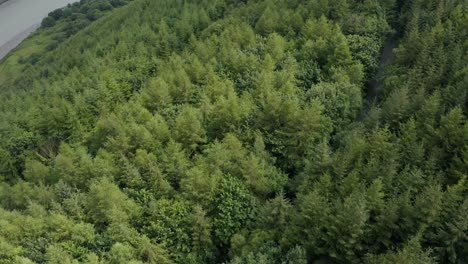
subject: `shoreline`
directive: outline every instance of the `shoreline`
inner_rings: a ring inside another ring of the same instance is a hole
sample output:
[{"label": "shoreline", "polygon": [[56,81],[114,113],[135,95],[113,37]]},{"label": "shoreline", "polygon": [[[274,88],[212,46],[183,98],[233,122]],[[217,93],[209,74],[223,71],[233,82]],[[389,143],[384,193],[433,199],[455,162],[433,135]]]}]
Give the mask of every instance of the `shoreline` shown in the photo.
[{"label": "shoreline", "polygon": [[[8,57],[9,54],[13,51],[26,39],[33,33],[40,28],[42,19],[44,17],[48,15],[44,11],[44,16],[39,20],[38,18],[34,25],[29,24],[27,28],[20,32],[15,32],[17,34],[7,38],[3,39],[4,42],[0,43],[0,63],[4,62]],[[24,6],[25,1],[16,0],[0,0],[0,8],[9,10],[12,5],[17,4],[21,4],[22,8],[26,8],[28,5]],[[68,6],[68,4],[73,3],[79,0],[64,0],[63,6],[57,8],[64,8]],[[48,12],[58,9],[52,5],[48,10]]]},{"label": "shoreline", "polygon": [[30,27],[24,31],[20,33],[15,36],[10,40],[0,47],[0,62],[4,60],[10,53],[13,50],[17,47],[28,37],[40,27],[40,23],[39,23]]},{"label": "shoreline", "polygon": [[[0,63],[6,60],[9,54],[40,27],[42,19],[47,16],[48,13],[59,8],[65,8],[69,4],[79,1],[77,0],[52,0],[45,4],[46,8],[41,3],[34,5],[36,9],[39,5],[41,11],[33,11],[24,13],[20,12],[22,15],[27,14],[35,18],[33,19],[29,19],[31,23],[28,22],[24,23],[18,23],[18,25],[9,23],[9,28],[14,28],[18,27],[19,30],[9,30],[9,34],[8,37],[4,36],[0,45]],[[31,5],[27,3],[27,0],[0,0],[0,11],[4,11],[2,14],[8,15],[10,13],[5,13],[6,9],[13,12],[18,12],[31,7]],[[39,13],[44,15],[38,16]],[[43,0],[44,2],[48,2],[47,0]],[[12,22],[8,20],[5,22]],[[56,4],[62,2],[62,4]],[[38,1],[34,3],[41,2]]]}]

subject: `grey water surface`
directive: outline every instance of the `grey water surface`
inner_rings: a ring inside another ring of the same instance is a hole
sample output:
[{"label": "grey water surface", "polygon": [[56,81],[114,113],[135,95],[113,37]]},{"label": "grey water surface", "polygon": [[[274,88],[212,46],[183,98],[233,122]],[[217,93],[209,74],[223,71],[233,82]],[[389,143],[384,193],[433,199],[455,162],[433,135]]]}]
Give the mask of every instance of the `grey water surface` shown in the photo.
[{"label": "grey water surface", "polygon": [[0,60],[5,56],[32,32],[38,28],[43,18],[47,16],[48,13],[54,10],[65,6],[70,3],[76,2],[76,0],[8,0],[2,4],[4,0],[0,0]]}]

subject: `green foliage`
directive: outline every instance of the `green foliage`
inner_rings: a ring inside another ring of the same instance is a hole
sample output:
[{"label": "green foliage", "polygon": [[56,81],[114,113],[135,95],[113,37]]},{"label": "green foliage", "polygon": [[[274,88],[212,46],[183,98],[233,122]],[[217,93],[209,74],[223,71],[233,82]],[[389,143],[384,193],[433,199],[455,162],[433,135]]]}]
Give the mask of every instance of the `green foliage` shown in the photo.
[{"label": "green foliage", "polygon": [[148,234],[149,238],[153,239],[159,243],[161,243],[172,249],[176,252],[185,253],[189,252],[191,247],[190,235],[190,211],[189,204],[183,201],[174,201],[162,199],[149,204],[147,215],[148,214],[147,226],[144,227],[144,232]]},{"label": "green foliage", "polygon": [[231,237],[243,227],[249,219],[251,207],[250,194],[239,180],[227,175],[222,181],[213,202],[215,207],[213,211],[213,227],[216,239],[224,246],[229,244]]},{"label": "green foliage", "polygon": [[0,263],[275,263],[279,264],[330,263],[463,263],[468,257],[467,186],[468,162],[467,83],[467,1],[443,1],[259,0],[255,1],[207,0],[84,0],[50,13],[43,21],[42,28],[0,63],[0,246]]},{"label": "green foliage", "polygon": [[177,141],[182,144],[182,145],[187,151],[192,152],[196,151],[199,146],[203,144],[206,140],[206,132],[203,128],[201,122],[201,117],[198,111],[190,107],[185,107],[187,108],[182,109],[180,113],[175,120],[174,129],[174,136]]},{"label": "green foliage", "polygon": [[427,263],[436,263],[434,259],[429,256],[430,252],[422,250],[417,237],[415,237],[408,242],[402,249],[396,252],[390,252],[384,255],[376,256],[372,256],[367,259],[365,263],[416,263],[414,264],[422,263],[420,264]]},{"label": "green foliage", "polygon": [[90,185],[88,194],[87,195],[87,204],[88,214],[91,220],[98,226],[112,224],[112,223],[119,224],[125,224],[139,213],[137,205],[124,194],[116,185],[106,178],[102,178],[97,180]]}]

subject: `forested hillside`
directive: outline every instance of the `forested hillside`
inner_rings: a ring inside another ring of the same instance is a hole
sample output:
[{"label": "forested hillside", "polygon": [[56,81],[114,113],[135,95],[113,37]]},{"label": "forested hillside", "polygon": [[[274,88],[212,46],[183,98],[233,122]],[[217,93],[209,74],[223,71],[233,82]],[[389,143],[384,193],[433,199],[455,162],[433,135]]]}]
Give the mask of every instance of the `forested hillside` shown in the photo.
[{"label": "forested hillside", "polygon": [[[0,263],[224,263],[228,264],[383,263],[465,263],[468,259],[468,62],[468,2],[464,0],[238,0],[88,0],[52,14],[43,21],[43,28],[0,64]],[[384,54],[385,43],[397,46]]]}]

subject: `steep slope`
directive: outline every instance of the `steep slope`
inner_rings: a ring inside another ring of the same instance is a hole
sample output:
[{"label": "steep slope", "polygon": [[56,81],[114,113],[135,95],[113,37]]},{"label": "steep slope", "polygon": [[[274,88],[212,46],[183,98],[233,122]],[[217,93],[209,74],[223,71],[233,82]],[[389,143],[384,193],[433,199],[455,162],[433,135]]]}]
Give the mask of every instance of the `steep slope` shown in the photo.
[{"label": "steep slope", "polygon": [[[462,263],[467,257],[467,196],[468,126],[466,122],[467,52],[467,4],[463,1],[328,1],[274,0],[241,1],[219,0],[186,1],[178,0],[136,0],[112,11],[37,55],[25,53],[20,64],[15,53],[0,66],[0,201],[0,263],[143,263]],[[401,33],[394,60],[379,73],[378,65],[386,38],[397,29]],[[382,84],[375,104],[364,118],[359,118],[366,101],[366,85],[377,73]],[[75,21],[71,18],[58,22],[67,27]]]}]

